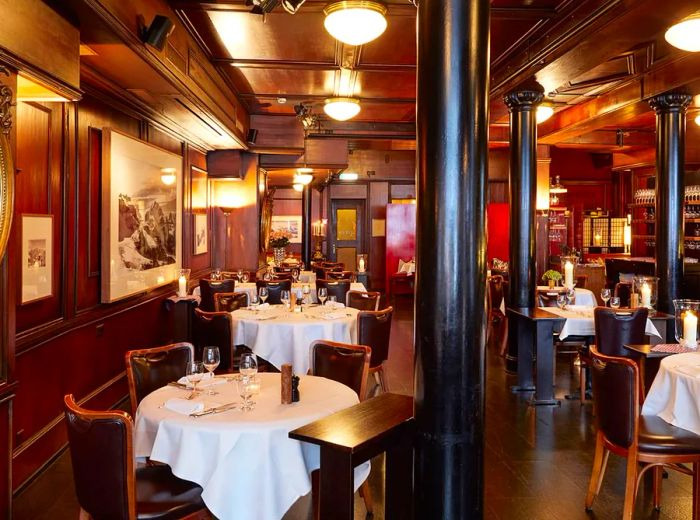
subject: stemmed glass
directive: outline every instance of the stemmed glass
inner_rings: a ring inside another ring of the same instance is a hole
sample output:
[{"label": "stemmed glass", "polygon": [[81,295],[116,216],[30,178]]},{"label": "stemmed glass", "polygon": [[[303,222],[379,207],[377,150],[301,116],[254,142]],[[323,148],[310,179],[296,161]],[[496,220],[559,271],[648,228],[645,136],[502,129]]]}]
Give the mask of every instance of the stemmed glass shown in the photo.
[{"label": "stemmed glass", "polygon": [[327,289],[328,288],[322,287],[320,288],[319,288],[317,292],[318,294],[318,298],[321,303],[322,307],[327,299],[328,296]]},{"label": "stemmed glass", "polygon": [[253,292],[248,296],[250,297],[249,306],[256,314],[260,303],[260,301],[257,293]]},{"label": "stemmed glass", "polygon": [[222,274],[221,269],[217,267],[214,270],[211,274],[210,278],[212,279],[210,280],[221,280],[222,278]]},{"label": "stemmed glass", "polygon": [[566,294],[567,304],[570,305],[574,303],[575,301],[575,289],[573,288],[567,288],[566,290]]},{"label": "stemmed glass", "polygon": [[259,290],[259,297],[260,299],[263,303],[264,304],[268,298],[269,294],[268,289],[267,287],[260,287]]},{"label": "stemmed glass", "polygon": [[604,306],[608,307],[607,306],[607,302],[610,300],[611,296],[611,290],[608,288],[603,288],[600,294],[601,298],[604,302]]},{"label": "stemmed glass", "polygon": [[292,273],[293,282],[296,283],[298,282],[300,273],[298,269],[293,269],[291,275]]},{"label": "stemmed glass", "polygon": [[255,403],[251,398],[259,394],[261,389],[261,380],[256,376],[250,376],[248,377],[240,377],[237,381],[237,385],[239,394],[243,400],[242,411],[250,411],[254,409]]},{"label": "stemmed glass", "polygon": [[248,283],[249,279],[249,276],[248,272],[243,272],[242,277],[242,283]]},{"label": "stemmed glass", "polygon": [[556,300],[557,307],[563,310],[566,308],[567,302],[567,298],[566,294],[562,293],[558,294]]},{"label": "stemmed glass", "polygon": [[242,281],[243,274],[243,270],[241,269],[240,268],[237,272],[237,276],[239,283]]},{"label": "stemmed glass", "polygon": [[614,309],[618,309],[620,306],[620,298],[615,296],[614,296],[610,298],[610,307]]},{"label": "stemmed glass", "polygon": [[204,375],[202,362],[188,362],[186,368],[186,378],[188,382],[192,384],[193,389],[191,394],[189,395],[187,399],[191,399],[195,396],[198,391],[196,387],[197,383],[201,381]]},{"label": "stemmed glass", "polygon": [[[220,352],[218,347],[214,346],[205,346],[203,349],[203,353],[202,362],[204,367],[213,377],[213,373],[220,364]],[[215,395],[218,393],[211,390],[209,390],[207,395]]]},{"label": "stemmed glass", "polygon": [[282,304],[283,304],[286,310],[289,306],[291,299],[290,291],[286,290],[282,290],[281,292],[280,299]]},{"label": "stemmed glass", "polygon": [[303,299],[306,304],[310,303],[309,298],[310,292],[310,288],[308,284],[303,284],[302,289]]},{"label": "stemmed glass", "polygon": [[255,354],[251,353],[243,353],[240,358],[239,371],[242,376],[246,377],[250,377],[256,375],[258,370],[258,366]]}]

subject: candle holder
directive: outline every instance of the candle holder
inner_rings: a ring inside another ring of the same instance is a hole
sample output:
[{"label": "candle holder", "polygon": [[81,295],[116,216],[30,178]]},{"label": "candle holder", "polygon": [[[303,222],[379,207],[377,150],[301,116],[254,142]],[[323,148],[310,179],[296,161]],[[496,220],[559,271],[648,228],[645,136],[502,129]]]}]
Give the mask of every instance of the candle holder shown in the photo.
[{"label": "candle holder", "polygon": [[576,272],[579,259],[578,255],[563,255],[560,257],[561,261],[561,269],[563,278],[562,283],[563,286],[568,289],[573,289],[576,282]]},{"label": "candle holder", "polygon": [[640,275],[634,277],[633,290],[638,296],[639,306],[647,308],[652,314],[655,310],[655,307],[657,303],[658,291],[658,278],[653,276],[638,276]]},{"label": "candle holder", "polygon": [[368,269],[368,255],[366,254],[358,254],[357,257],[357,272],[362,273],[366,272]]},{"label": "candle holder", "polygon": [[185,298],[188,294],[188,288],[191,270],[189,269],[179,269],[178,274],[178,297]]},{"label": "candle holder", "polygon": [[692,349],[697,349],[698,345],[698,336],[699,328],[698,328],[700,312],[700,300],[679,299],[673,300],[675,311],[675,336],[678,343],[687,348]]}]

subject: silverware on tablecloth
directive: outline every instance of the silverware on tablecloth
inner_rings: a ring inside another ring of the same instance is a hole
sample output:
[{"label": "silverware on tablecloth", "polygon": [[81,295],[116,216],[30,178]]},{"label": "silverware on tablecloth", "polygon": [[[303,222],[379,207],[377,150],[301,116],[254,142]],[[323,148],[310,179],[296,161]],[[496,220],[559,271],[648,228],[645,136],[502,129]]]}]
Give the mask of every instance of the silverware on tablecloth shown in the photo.
[{"label": "silverware on tablecloth", "polygon": [[177,382],[170,382],[166,385],[169,386],[170,386],[182,389],[188,389],[188,386],[185,384]]},{"label": "silverware on tablecloth", "polygon": [[202,416],[224,412],[235,408],[241,405],[241,403],[234,402],[236,403],[230,403],[226,404],[216,407],[211,408],[198,412],[194,412],[189,415],[190,417],[197,418]]}]

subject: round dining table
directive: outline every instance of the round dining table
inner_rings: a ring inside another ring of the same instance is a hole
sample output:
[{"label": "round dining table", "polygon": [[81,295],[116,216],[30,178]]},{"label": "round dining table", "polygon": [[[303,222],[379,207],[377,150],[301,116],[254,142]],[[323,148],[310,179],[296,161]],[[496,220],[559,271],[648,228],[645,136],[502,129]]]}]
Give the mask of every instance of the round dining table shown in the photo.
[{"label": "round dining table", "polygon": [[670,355],[661,360],[658,372],[646,397],[642,409],[642,415],[656,415],[673,426],[679,427],[700,435],[700,352],[693,352]]},{"label": "round dining table", "polygon": [[313,341],[322,339],[345,343],[357,343],[357,318],[359,311],[353,308],[330,309],[326,306],[305,306],[304,312],[290,312],[281,305],[275,305],[260,311],[241,309],[232,312],[232,339],[234,345],[245,345],[258,355],[279,369],[284,364],[292,364],[295,373],[306,374],[310,366],[310,346]]},{"label": "round dining table", "polygon": [[[258,288],[254,282],[239,283],[237,280],[234,287],[234,292],[244,292],[248,294],[249,299],[258,292]],[[304,285],[309,285],[309,294],[313,303],[318,303],[317,291],[315,285],[315,276],[314,278],[314,283],[309,283],[299,282],[292,284],[292,289],[298,293],[303,290]],[[366,288],[363,283],[355,282],[350,283],[350,290],[366,292]],[[195,288],[191,294],[195,297],[199,297],[201,293],[199,286]]]},{"label": "round dining table", "polygon": [[[358,395],[349,387],[325,378],[301,375],[299,388],[301,397],[299,402],[286,405],[280,404],[281,388],[280,373],[259,373],[262,384],[261,393],[255,397],[255,409],[244,412],[239,406],[223,412],[195,418],[169,409],[166,405],[171,398],[185,398],[190,390],[169,386],[163,387],[146,396],[139,405],[135,418],[134,446],[136,456],[168,464],[176,476],[196,483],[203,488],[202,499],[210,511],[220,520],[279,520],[296,500],[311,491],[311,472],[321,466],[318,446],[289,439],[288,432],[358,403]],[[215,406],[241,402],[235,382],[224,379],[225,383],[209,386],[217,393],[211,396],[205,392],[194,398],[208,410]],[[370,465],[357,466],[355,473],[355,489],[368,477]]]}]

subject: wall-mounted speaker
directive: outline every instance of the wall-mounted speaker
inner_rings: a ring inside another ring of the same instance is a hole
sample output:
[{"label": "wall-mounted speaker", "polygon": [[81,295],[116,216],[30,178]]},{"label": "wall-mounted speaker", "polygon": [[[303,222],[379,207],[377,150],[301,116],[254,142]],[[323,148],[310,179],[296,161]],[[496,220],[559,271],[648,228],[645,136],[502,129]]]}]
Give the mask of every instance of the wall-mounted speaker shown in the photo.
[{"label": "wall-mounted speaker", "polygon": [[169,17],[162,15],[156,15],[150,25],[145,31],[143,37],[144,43],[152,46],[161,52],[164,48],[168,38],[175,28],[173,21]]},{"label": "wall-mounted speaker", "polygon": [[258,130],[256,129],[250,128],[247,134],[247,142],[250,144],[255,144],[256,140],[257,140]]}]

